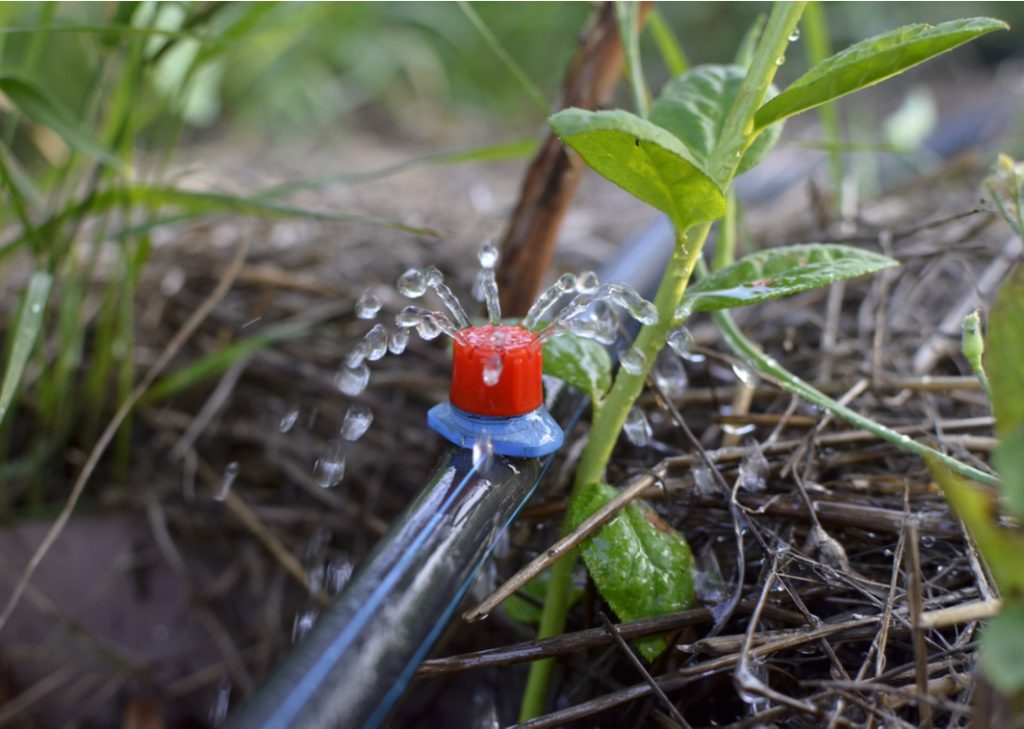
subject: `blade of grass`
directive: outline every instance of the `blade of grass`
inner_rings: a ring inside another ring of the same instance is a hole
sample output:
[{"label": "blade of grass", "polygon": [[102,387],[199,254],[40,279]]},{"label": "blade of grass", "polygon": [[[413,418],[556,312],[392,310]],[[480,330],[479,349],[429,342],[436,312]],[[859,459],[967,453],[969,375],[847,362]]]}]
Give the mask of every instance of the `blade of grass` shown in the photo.
[{"label": "blade of grass", "polygon": [[[829,165],[832,179],[834,204],[837,211],[842,211],[842,195],[843,161],[839,145],[843,142],[838,101],[820,105],[818,112],[828,146]],[[803,24],[805,35],[805,48],[809,68],[814,66],[833,54],[824,4],[817,0],[813,0],[808,3],[803,19]]]},{"label": "blade of grass", "polygon": [[2,384],[0,384],[0,424],[2,424],[17,393],[25,369],[42,326],[46,304],[52,283],[52,277],[49,273],[38,271],[31,276],[23,298],[19,314],[13,330],[14,343],[5,368]]},{"label": "blade of grass", "polygon": [[0,75],[0,89],[17,109],[34,122],[47,127],[55,132],[72,148],[82,153],[93,157],[114,168],[119,168],[120,164],[117,158],[91,135],[80,123],[73,113],[41,86],[26,78],[11,74]]},{"label": "blade of grass", "polygon": [[649,13],[647,21],[648,27],[671,77],[677,77],[686,72],[690,66],[688,59],[681,44],[662,14],[657,8],[653,8]]},{"label": "blade of grass", "polygon": [[93,448],[74,485],[62,510],[20,576],[0,616],[0,633],[5,627],[39,566],[61,534],[83,493],[88,481],[124,419],[187,340],[225,296],[243,266],[249,250],[249,237],[244,237],[238,247],[236,253],[215,288],[177,332],[139,382],[128,399],[122,403]]},{"label": "blade of grass", "polygon": [[507,51],[472,7],[470,3],[465,0],[460,0],[458,4],[460,8],[470,22],[478,31],[495,54],[519,83],[527,94],[537,106],[545,117],[551,115],[551,110],[539,88],[535,85]]},{"label": "blade of grass", "polygon": [[214,352],[170,374],[154,383],[140,400],[140,404],[149,405],[196,386],[220,374],[240,359],[277,343],[303,335],[309,330],[309,324],[270,327],[262,333],[237,341]]},{"label": "blade of grass", "polygon": [[[444,237],[439,231],[426,227],[408,225],[396,221],[345,213],[307,209],[264,201],[257,198],[236,196],[223,193],[188,191],[171,187],[136,185],[123,189],[103,191],[72,204],[59,211],[42,224],[42,228],[49,229],[69,221],[80,220],[86,216],[107,212],[126,200],[133,206],[156,210],[166,207],[184,208],[189,217],[223,213],[239,213],[274,219],[301,219],[360,224],[394,229],[415,235]],[[25,244],[25,233],[0,247],[0,260]],[[154,227],[144,225],[131,228],[137,232]]]}]

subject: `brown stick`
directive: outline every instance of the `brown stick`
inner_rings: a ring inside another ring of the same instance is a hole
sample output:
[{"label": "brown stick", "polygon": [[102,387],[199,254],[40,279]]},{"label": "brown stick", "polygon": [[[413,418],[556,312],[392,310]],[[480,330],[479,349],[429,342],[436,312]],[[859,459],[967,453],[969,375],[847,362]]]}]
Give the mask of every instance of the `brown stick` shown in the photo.
[{"label": "brown stick", "polygon": [[[583,163],[574,155],[570,157],[557,137],[549,133],[524,178],[519,199],[501,244],[502,255],[496,274],[501,294],[501,310],[508,316],[524,316],[539,291],[543,278],[550,265],[560,224],[581,178]],[[624,55],[618,32],[613,3],[607,2],[601,5],[568,67],[563,85],[562,108],[573,107],[593,110],[608,105],[622,72]],[[650,2],[643,2],[637,23],[642,27],[650,6]]]}]

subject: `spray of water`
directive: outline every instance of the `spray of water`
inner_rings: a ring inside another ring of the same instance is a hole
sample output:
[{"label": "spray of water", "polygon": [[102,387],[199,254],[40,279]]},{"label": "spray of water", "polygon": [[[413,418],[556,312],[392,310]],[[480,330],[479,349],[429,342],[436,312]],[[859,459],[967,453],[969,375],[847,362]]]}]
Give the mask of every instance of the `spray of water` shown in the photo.
[{"label": "spray of water", "polygon": [[[439,309],[417,304],[406,305],[395,316],[392,329],[377,321],[346,356],[335,378],[339,391],[353,398],[365,392],[370,380],[369,363],[382,359],[388,352],[397,356],[406,351],[412,331],[428,342],[443,335],[465,345],[464,331],[473,327],[469,315],[437,266],[405,270],[395,284],[399,295],[418,301],[432,294],[440,303]],[[561,333],[570,332],[609,347],[618,340],[620,312],[645,325],[658,321],[656,308],[631,287],[615,283],[602,283],[592,270],[577,274],[565,273],[539,296],[519,326],[532,333],[533,340],[542,345]],[[363,403],[349,407],[338,440],[332,441],[315,465],[314,474],[318,484],[329,489],[341,482],[345,469],[345,444],[358,440],[370,427],[374,415]],[[500,252],[489,240],[481,245],[476,256],[481,267],[473,289],[474,298],[485,303],[488,324],[501,325],[501,312],[495,272]],[[354,307],[357,318],[375,320],[383,308],[381,300],[371,289],[362,294]],[[632,415],[626,435],[639,445],[650,439],[650,426],[639,410]],[[503,359],[496,353],[482,368],[483,385],[493,387],[501,381]],[[632,347],[621,354],[621,366],[628,372],[641,373],[648,363],[640,351]],[[676,381],[675,393],[686,380],[681,361],[677,360],[657,369],[661,381]],[[686,359],[689,352],[689,333],[678,329],[668,343]],[[488,344],[500,351],[505,344],[503,331],[494,331]],[[478,457],[485,458],[490,448],[481,440]],[[282,433],[292,426],[282,422]]]}]

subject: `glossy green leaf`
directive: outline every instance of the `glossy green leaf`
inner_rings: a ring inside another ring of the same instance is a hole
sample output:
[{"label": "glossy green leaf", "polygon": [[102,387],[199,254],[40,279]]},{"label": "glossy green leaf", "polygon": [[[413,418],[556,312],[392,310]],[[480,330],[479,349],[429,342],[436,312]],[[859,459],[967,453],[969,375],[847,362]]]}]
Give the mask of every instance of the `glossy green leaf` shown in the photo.
[{"label": "glossy green leaf", "polygon": [[[709,170],[711,155],[722,133],[726,120],[747,72],[738,65],[701,65],[667,83],[651,110],[650,121],[666,129],[681,140],[698,164]],[[782,124],[776,124],[762,132],[746,151],[736,174],[741,173],[755,166],[776,143],[782,131]],[[772,85],[767,92],[767,99],[775,96],[778,92]]]},{"label": "glossy green leaf", "polygon": [[[691,607],[694,602],[693,559],[689,547],[683,537],[669,527],[644,502],[634,501],[626,506],[617,516],[580,544],[580,550],[592,580],[603,598],[622,621],[626,621],[666,614]],[[615,496],[618,490],[608,485],[595,483],[580,489],[570,505],[567,516],[570,528],[574,528]],[[635,645],[648,660],[652,660],[668,646],[661,636],[636,641]]]},{"label": "glossy green leaf", "polygon": [[1019,559],[1024,550],[1024,532],[1019,529],[1010,529],[1002,526],[997,522],[998,510],[996,499],[993,493],[952,472],[935,456],[926,456],[925,460],[951,508],[963,521],[988,565],[1003,595],[1024,595],[1024,564]]},{"label": "glossy green leaf", "polygon": [[546,343],[543,352],[543,369],[545,373],[556,377],[588,394],[595,403],[600,403],[612,383],[611,371],[612,367],[610,356],[604,346],[592,340],[582,338],[570,333],[565,333],[555,337]]},{"label": "glossy green leaf", "polygon": [[21,113],[38,124],[48,127],[55,132],[74,150],[104,161],[113,166],[119,165],[117,159],[92,136],[66,107],[39,85],[27,79],[12,75],[0,75],[0,90]]},{"label": "glossy green leaf", "polygon": [[828,285],[835,282],[868,274],[899,265],[895,260],[875,253],[851,247],[831,244],[805,244],[769,249],[757,252],[713,273],[688,287],[681,309],[688,313],[721,310],[750,305]]},{"label": "glossy green leaf", "polygon": [[998,437],[1007,438],[1024,427],[1024,266],[1018,265],[1010,274],[1000,288],[990,314],[988,330],[985,344],[987,373],[989,378]]},{"label": "glossy green leaf", "polygon": [[1009,28],[1003,21],[987,18],[972,18],[943,23],[933,26],[925,24],[912,24],[861,41],[830,57],[816,65],[777,96],[761,106],[754,117],[755,129],[761,129],[789,117],[884,80],[982,35],[996,30]]},{"label": "glossy green leaf", "polygon": [[51,275],[45,272],[36,272],[30,278],[13,331],[14,340],[4,371],[2,383],[0,387],[0,423],[2,423],[18,390],[23,374],[42,326],[46,304],[52,281]]},{"label": "glossy green leaf", "polygon": [[667,130],[622,110],[592,112],[570,107],[549,118],[549,123],[557,135],[572,148],[597,172],[636,197],[668,215],[677,228],[683,229],[721,217],[725,211],[725,199],[722,190],[705,172],[684,145]]},{"label": "glossy green leaf", "polygon": [[979,660],[986,677],[994,687],[1005,695],[1012,696],[1024,689],[1024,606],[1015,600],[1006,604],[999,615],[990,621],[983,631],[980,640],[980,655]]}]

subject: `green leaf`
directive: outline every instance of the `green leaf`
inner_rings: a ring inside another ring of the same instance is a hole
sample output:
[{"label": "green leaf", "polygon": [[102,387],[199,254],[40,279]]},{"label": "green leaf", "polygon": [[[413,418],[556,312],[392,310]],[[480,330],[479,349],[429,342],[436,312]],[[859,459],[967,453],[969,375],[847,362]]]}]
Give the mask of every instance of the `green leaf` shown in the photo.
[{"label": "green leaf", "polygon": [[[600,594],[622,621],[626,621],[661,615],[688,608],[694,604],[693,559],[690,549],[683,537],[669,527],[645,503],[634,501],[626,506],[617,516],[581,543],[580,550],[591,577]],[[570,528],[574,528],[615,496],[618,490],[606,484],[594,483],[580,489],[570,505],[567,516]],[[652,660],[668,646],[661,636],[638,640],[635,644],[647,660]]]},{"label": "green leaf", "polygon": [[585,339],[570,333],[564,333],[553,338],[546,343],[543,352],[543,371],[564,381],[589,395],[594,403],[600,403],[612,383],[611,372],[612,365],[610,357],[605,347],[593,340]]},{"label": "green leaf", "polygon": [[40,86],[27,79],[12,75],[0,75],[0,90],[20,112],[33,121],[49,128],[55,132],[74,150],[101,160],[116,168],[120,164],[115,156],[97,141],[91,135],[65,106]]},{"label": "green leaf", "polygon": [[868,274],[899,265],[895,260],[878,254],[847,246],[828,244],[802,244],[759,251],[713,273],[688,287],[680,308],[687,313],[714,311],[750,305],[828,285],[834,282]]},{"label": "green leaf", "polygon": [[[701,65],[667,83],[651,110],[650,121],[666,129],[682,141],[697,163],[704,169],[709,169],[711,155],[722,133],[726,121],[747,72],[738,65]],[[777,124],[762,132],[746,151],[737,171],[737,175],[755,166],[776,143],[782,131],[782,124]],[[767,92],[767,99],[775,96],[778,92],[772,85]],[[718,183],[724,185],[724,179]]]},{"label": "green leaf", "polygon": [[996,435],[1004,439],[1024,427],[1024,346],[1024,266],[1018,265],[1010,274],[1000,288],[990,314],[988,331],[985,344],[986,358],[986,368],[989,379],[996,422]]},{"label": "green leaf", "polygon": [[52,281],[51,275],[45,272],[35,272],[30,279],[22,303],[20,312],[13,331],[14,340],[8,358],[0,388],[0,423],[2,423],[18,390],[21,379],[42,325],[46,304]]},{"label": "green leaf", "polygon": [[1003,439],[992,455],[992,463],[1001,476],[1002,490],[1009,506],[1018,517],[1024,517],[1024,425],[1013,434]]},{"label": "green leaf", "polygon": [[924,456],[936,482],[941,486],[944,496],[952,509],[964,523],[989,567],[1003,595],[1024,596],[1024,566],[1018,557],[1024,552],[1024,531],[1006,528],[997,523],[998,511],[995,494],[950,471],[936,456]]},{"label": "green leaf", "polygon": [[668,215],[678,229],[683,229],[719,218],[725,213],[725,199],[722,190],[702,169],[700,165],[677,138],[664,129],[622,110],[592,112],[570,107],[549,118],[549,124],[560,138],[577,152],[594,170],[636,197]]},{"label": "green leaf", "polygon": [[984,34],[1009,27],[1003,21],[987,18],[973,18],[947,22],[934,26],[923,24],[912,24],[861,41],[830,57],[815,66],[773,99],[762,105],[754,117],[755,129],[761,129],[789,117],[882,81]]},{"label": "green leaf", "polygon": [[1024,689],[1024,606],[1018,602],[1009,602],[1003,608],[1000,614],[990,621],[983,631],[980,640],[980,663],[986,676],[993,686],[1005,695],[1012,696]]}]

